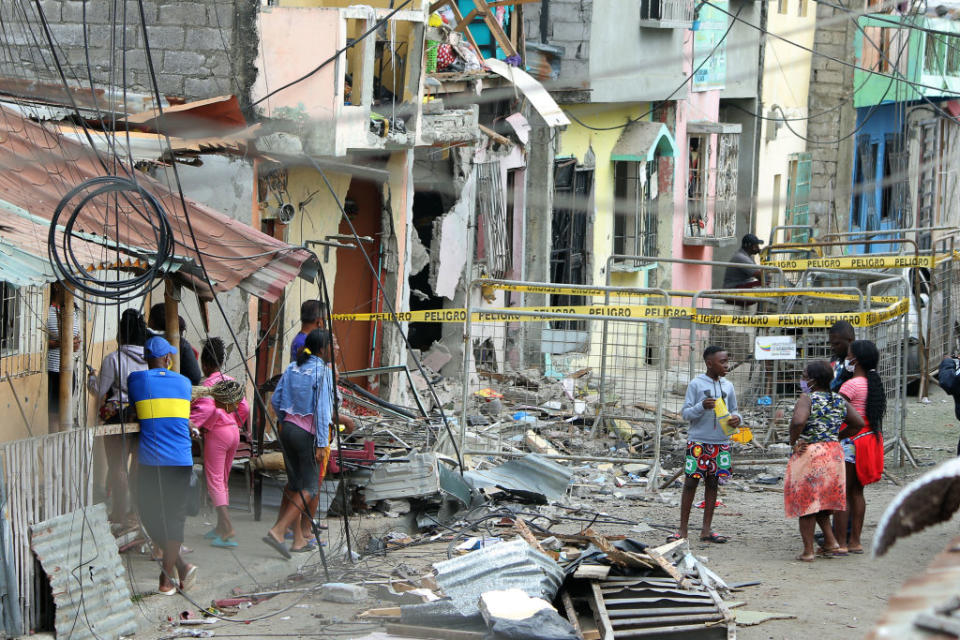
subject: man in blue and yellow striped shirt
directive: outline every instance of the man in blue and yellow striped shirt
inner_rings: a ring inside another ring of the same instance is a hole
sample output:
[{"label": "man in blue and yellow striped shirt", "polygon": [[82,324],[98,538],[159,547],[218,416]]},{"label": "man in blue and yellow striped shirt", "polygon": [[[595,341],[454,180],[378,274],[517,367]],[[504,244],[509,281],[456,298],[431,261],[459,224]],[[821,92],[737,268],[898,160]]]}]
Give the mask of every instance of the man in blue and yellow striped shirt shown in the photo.
[{"label": "man in blue and yellow striped shirt", "polygon": [[129,398],[135,407],[140,425],[138,482],[141,520],[152,540],[162,551],[162,571],[159,584],[159,594],[175,595],[178,588],[173,576],[178,576],[180,589],[188,589],[196,579],[197,567],[186,563],[180,558],[180,548],[183,540],[187,498],[193,461],[191,450],[190,416],[191,382],[184,376],[168,369],[171,355],[177,352],[163,337],[155,336],[147,340],[144,351],[149,370],[131,372],[128,379]]}]

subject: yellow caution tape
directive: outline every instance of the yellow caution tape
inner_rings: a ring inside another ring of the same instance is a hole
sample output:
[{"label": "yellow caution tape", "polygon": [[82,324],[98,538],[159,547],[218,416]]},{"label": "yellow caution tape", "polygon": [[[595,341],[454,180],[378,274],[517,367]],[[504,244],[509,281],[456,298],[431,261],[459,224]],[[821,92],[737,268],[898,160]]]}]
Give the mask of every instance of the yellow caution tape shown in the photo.
[{"label": "yellow caution tape", "polygon": [[[471,322],[542,322],[545,318],[518,314],[517,311],[525,312],[582,315],[610,318],[685,318],[699,324],[738,326],[771,327],[828,327],[841,320],[849,322],[856,327],[872,326],[907,313],[909,309],[908,298],[902,298],[881,311],[838,313],[734,315],[698,312],[691,307],[656,305],[592,305],[493,309],[471,312]],[[449,323],[462,323],[466,321],[466,310],[461,308],[372,314],[334,314],[332,319],[342,321],[387,321]]]},{"label": "yellow caution tape", "polygon": [[942,256],[850,256],[817,258],[811,259],[777,260],[760,263],[766,266],[774,266],[786,271],[802,271],[813,268],[824,269],[864,269],[912,268],[916,267],[933,268],[939,262],[949,257],[949,255]]},{"label": "yellow caution tape", "polygon": [[[593,288],[583,289],[567,287],[560,285],[524,285],[489,283],[484,282],[482,286],[497,290],[542,294],[547,295],[568,295],[590,297],[626,297],[635,296],[640,299],[663,298],[662,294],[652,293],[642,293],[627,291],[608,291]],[[730,298],[749,297],[791,297],[796,296],[821,298],[835,300],[844,300],[859,301],[861,297],[854,294],[820,292],[812,290],[799,292],[789,289],[773,292],[757,292],[745,289],[734,294],[730,294]],[[873,296],[871,301],[877,304],[893,304],[901,299],[897,296]],[[692,298],[698,291],[674,291],[675,297],[683,297],[687,295]]]}]

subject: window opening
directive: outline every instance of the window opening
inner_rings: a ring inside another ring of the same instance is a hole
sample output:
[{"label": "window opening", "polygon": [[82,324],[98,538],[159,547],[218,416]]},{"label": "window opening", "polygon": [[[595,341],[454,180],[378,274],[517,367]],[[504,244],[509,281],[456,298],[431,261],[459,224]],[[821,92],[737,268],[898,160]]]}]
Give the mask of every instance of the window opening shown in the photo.
[{"label": "window opening", "polygon": [[[593,170],[578,168],[574,159],[558,161],[555,171],[555,185],[552,233],[551,268],[551,282],[561,284],[586,284],[587,258],[587,235],[590,198],[593,182]],[[551,295],[550,304],[554,306],[580,305],[585,302],[583,296]],[[586,329],[585,321],[551,321],[551,328],[582,331]]]}]

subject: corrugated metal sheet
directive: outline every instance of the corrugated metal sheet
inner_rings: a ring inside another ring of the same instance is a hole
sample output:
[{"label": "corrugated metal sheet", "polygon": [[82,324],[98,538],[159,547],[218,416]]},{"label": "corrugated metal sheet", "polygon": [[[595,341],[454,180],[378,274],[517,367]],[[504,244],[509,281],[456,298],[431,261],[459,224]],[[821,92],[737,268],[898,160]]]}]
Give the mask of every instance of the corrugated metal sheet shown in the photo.
[{"label": "corrugated metal sheet", "polygon": [[[186,212],[178,194],[145,175],[137,175],[137,182],[160,199],[170,219],[176,245],[175,251],[184,271],[193,276],[200,276],[199,262],[193,239],[189,236],[187,218],[191,222],[207,273],[215,288],[223,291],[232,289],[244,283],[244,290],[272,303],[304,265],[316,260],[309,252],[285,243],[199,203],[186,198]],[[7,202],[49,221],[62,196],[86,180],[107,174],[92,150],[63,136],[55,125],[40,125],[23,117],[6,107],[0,107],[0,193]],[[77,219],[76,230],[99,236],[107,235],[110,242],[127,247],[151,248],[155,246],[153,230],[145,216],[127,216],[120,228],[104,228],[104,221],[110,219],[107,211],[92,202],[81,211]]]},{"label": "corrugated metal sheet", "polygon": [[455,607],[464,615],[471,615],[478,610],[478,601],[481,594],[487,591],[517,588],[532,596],[552,601],[563,580],[564,572],[553,559],[535,550],[523,540],[518,539],[482,549],[457,558],[433,564],[438,573],[436,579],[444,594],[451,598]]},{"label": "corrugated metal sheet", "polygon": [[413,498],[437,494],[440,490],[440,481],[437,457],[431,453],[408,455],[410,462],[385,463],[378,465],[364,491],[365,500],[369,504],[378,500],[393,498]]},{"label": "corrugated metal sheet", "polygon": [[[36,285],[57,280],[57,276],[49,262],[48,245],[49,222],[30,213],[19,207],[0,199],[0,280],[19,286]],[[107,248],[81,239],[74,238],[72,245],[76,255],[84,264],[94,268],[100,268],[107,257]],[[58,233],[58,238],[62,239],[62,233]]]},{"label": "corrugated metal sheet", "polygon": [[0,443],[0,455],[7,492],[5,506],[10,528],[10,543],[16,574],[16,588],[19,594],[19,602],[25,633],[34,629],[42,616],[43,603],[36,599],[34,556],[30,544],[30,526],[77,510],[91,504],[93,492],[93,429],[75,429],[68,431]]},{"label": "corrugated metal sheet", "polygon": [[100,503],[31,526],[31,545],[49,578],[56,607],[56,636],[73,640],[98,640],[113,639],[136,632],[135,610],[123,565],[107,520],[105,504]]},{"label": "corrugated metal sheet", "polygon": [[511,460],[498,467],[480,471],[476,470],[464,472],[464,479],[476,489],[491,487],[495,486],[504,490],[527,494],[533,497],[542,497],[548,500],[558,500],[564,496],[573,472],[558,463],[534,454],[530,454],[522,458]]}]

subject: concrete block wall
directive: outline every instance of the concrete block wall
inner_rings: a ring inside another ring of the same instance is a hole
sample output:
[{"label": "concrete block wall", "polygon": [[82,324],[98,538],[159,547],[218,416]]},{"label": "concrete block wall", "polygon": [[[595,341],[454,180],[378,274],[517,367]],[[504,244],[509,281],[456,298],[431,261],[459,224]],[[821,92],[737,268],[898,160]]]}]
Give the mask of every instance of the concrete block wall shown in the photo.
[{"label": "concrete block wall", "polygon": [[[41,0],[40,5],[59,59],[70,82],[89,87],[90,77],[97,88],[126,86],[127,90],[136,93],[152,93],[145,46],[148,40],[161,93],[191,100],[233,93],[245,101],[255,74],[253,64],[257,43],[254,22],[257,0],[143,0],[144,16],[147,26],[147,39],[143,35],[138,3],[104,0]],[[60,79],[43,27],[43,23],[34,3],[18,0],[0,3],[5,45],[0,52],[0,75],[58,83]],[[126,82],[123,73],[124,50],[126,65]]]},{"label": "concrete block wall", "polygon": [[809,139],[807,146],[813,157],[810,202],[811,220],[820,235],[828,232],[847,231],[849,223],[849,210],[855,142],[856,136],[849,135],[856,128],[856,111],[853,106],[853,68],[831,60],[827,56],[854,63],[854,36],[856,29],[852,20],[848,19],[851,8],[837,9],[825,4],[817,4],[817,20],[813,49],[821,55],[813,55],[808,105],[809,113],[814,116],[808,122],[807,135]]},{"label": "concrete block wall", "polygon": [[524,29],[528,41],[560,46],[565,48],[561,69],[560,82],[571,87],[584,88],[589,87],[589,56],[594,0],[551,0],[549,4],[549,15],[546,38],[542,38],[540,23],[542,7],[539,3],[524,4]]}]

